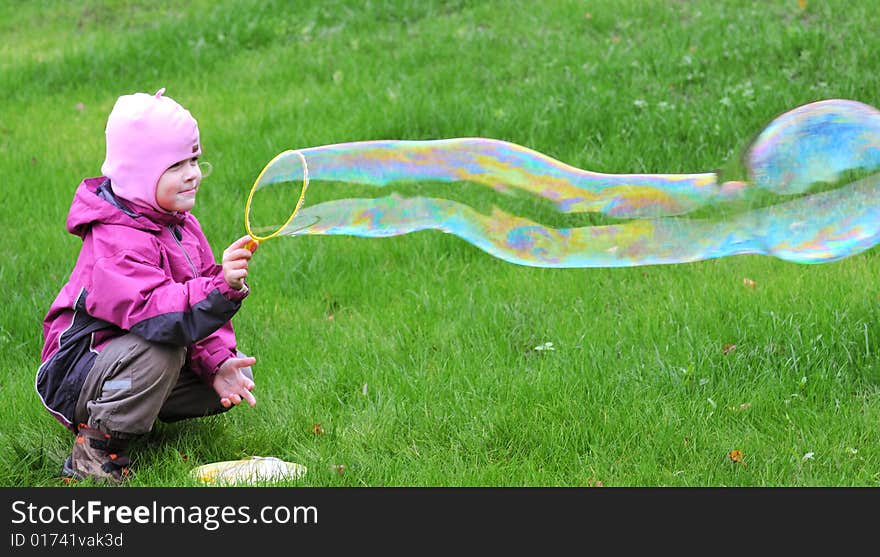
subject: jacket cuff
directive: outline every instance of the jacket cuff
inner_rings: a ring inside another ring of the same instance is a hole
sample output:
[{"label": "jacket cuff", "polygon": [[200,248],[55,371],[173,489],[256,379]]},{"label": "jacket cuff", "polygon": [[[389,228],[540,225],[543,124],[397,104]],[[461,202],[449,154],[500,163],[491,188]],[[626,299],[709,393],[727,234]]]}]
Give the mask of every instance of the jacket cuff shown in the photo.
[{"label": "jacket cuff", "polygon": [[219,370],[219,367],[227,360],[235,356],[235,354],[225,349],[221,349],[204,357],[203,361],[205,372],[202,376],[202,380],[209,385],[213,382],[214,378]]},{"label": "jacket cuff", "polygon": [[224,277],[220,274],[214,278],[213,283],[224,297],[233,302],[239,302],[245,298],[249,293],[249,288],[245,282],[245,287],[240,290],[236,290],[229,286]]}]

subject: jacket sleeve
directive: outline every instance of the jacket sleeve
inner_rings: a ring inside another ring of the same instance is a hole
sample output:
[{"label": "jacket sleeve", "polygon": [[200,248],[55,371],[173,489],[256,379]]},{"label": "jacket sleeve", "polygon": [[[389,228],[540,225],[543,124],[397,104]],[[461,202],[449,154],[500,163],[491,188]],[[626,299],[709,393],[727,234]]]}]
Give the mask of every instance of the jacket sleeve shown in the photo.
[{"label": "jacket sleeve", "polygon": [[189,346],[209,337],[229,321],[239,308],[245,293],[232,290],[223,278],[222,273],[197,277],[182,283],[175,282],[161,266],[161,249],[157,240],[145,235],[120,250],[103,254],[97,252],[87,290],[86,307],[89,314],[137,334],[148,340],[180,346]]},{"label": "jacket sleeve", "polygon": [[[216,374],[218,368],[224,361],[237,355],[237,342],[232,322],[227,320],[222,326],[202,340],[194,344],[188,354],[190,369],[206,382],[210,382]],[[220,276],[224,284],[226,284],[222,277],[222,266],[217,264],[211,248],[203,234],[199,234],[200,250],[199,257],[202,264],[200,271],[203,276]],[[246,296],[247,292],[241,293],[234,291],[242,297]],[[195,220],[195,216],[191,215],[191,219]]]},{"label": "jacket sleeve", "polygon": [[237,355],[236,340],[231,321],[227,321],[217,330],[202,340],[197,342],[192,345],[188,355],[190,369],[206,383],[211,382],[221,364],[228,359]]}]

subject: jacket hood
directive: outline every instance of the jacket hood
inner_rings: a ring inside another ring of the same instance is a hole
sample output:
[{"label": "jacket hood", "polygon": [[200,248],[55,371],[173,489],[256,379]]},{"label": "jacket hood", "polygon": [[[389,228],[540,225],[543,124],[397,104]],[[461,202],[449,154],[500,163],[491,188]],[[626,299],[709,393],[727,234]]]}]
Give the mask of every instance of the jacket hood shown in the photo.
[{"label": "jacket hood", "polygon": [[120,199],[114,195],[106,176],[83,179],[76,191],[67,217],[66,226],[69,233],[83,237],[94,224],[110,224],[121,225],[152,232],[161,232],[162,226],[183,224],[187,213],[168,213]]}]

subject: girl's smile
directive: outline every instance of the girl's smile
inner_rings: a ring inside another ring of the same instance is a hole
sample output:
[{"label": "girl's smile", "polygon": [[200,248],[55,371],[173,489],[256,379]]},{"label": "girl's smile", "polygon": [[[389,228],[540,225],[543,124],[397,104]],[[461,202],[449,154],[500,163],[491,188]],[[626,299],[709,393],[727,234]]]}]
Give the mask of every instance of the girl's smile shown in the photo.
[{"label": "girl's smile", "polygon": [[163,173],[158,182],[156,192],[156,200],[159,207],[170,212],[183,212],[191,210],[195,204],[195,200],[202,176],[201,168],[198,163],[198,156],[178,162],[171,166]]}]

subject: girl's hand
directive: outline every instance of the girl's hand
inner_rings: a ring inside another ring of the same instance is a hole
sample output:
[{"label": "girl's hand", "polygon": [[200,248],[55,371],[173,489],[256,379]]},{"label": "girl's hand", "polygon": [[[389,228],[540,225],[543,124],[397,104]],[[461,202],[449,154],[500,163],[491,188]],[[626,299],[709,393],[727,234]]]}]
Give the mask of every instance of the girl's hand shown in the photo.
[{"label": "girl's hand", "polygon": [[[224,250],[222,260],[222,265],[224,278],[229,286],[236,290],[240,290],[245,287],[245,282],[248,272],[249,261],[254,253],[245,247],[252,241],[251,236],[247,235],[237,240]],[[256,245],[253,250],[256,251]]]},{"label": "girl's hand", "polygon": [[241,369],[255,364],[257,360],[253,357],[232,357],[222,363],[213,381],[212,386],[220,398],[221,405],[225,408],[240,404],[244,399],[253,407],[257,401],[251,391],[255,386],[254,381],[244,374]]}]

